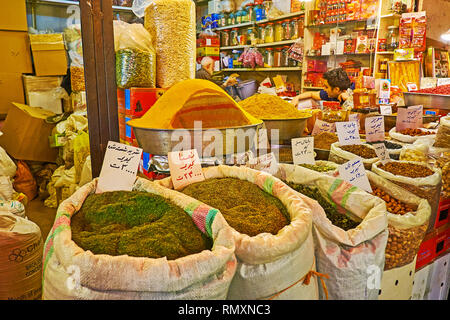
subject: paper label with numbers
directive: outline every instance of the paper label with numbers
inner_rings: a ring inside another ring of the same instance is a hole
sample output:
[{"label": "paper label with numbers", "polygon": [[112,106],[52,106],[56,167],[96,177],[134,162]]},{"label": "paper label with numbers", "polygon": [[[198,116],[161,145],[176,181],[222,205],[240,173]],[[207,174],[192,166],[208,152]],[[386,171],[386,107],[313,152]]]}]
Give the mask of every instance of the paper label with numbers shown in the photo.
[{"label": "paper label with numbers", "polygon": [[276,174],[278,170],[278,163],[275,156],[273,152],[267,154],[265,154],[255,158],[250,158],[248,163],[247,166],[253,169],[267,172],[271,174]]},{"label": "paper label with numbers", "polygon": [[335,133],[336,131],[335,123],[330,123],[320,120],[316,120],[314,126],[312,133],[313,136],[318,134],[322,132],[328,132]]},{"label": "paper label with numbers", "polygon": [[365,123],[366,141],[370,142],[383,141],[385,140],[385,133],[384,116],[378,116],[374,117],[369,117],[365,119]]},{"label": "paper label with numbers", "polygon": [[200,160],[196,148],[191,150],[187,150],[171,152],[168,153],[168,160],[171,177],[174,188],[178,190],[192,183],[201,181],[205,180],[202,170]]},{"label": "paper label with numbers", "polygon": [[354,113],[349,115],[349,121],[356,121],[358,125],[358,129],[360,129],[360,114],[358,113]]},{"label": "paper label with numbers", "polygon": [[314,152],[314,137],[306,137],[304,138],[299,138],[291,139],[293,161],[295,165],[302,164],[310,164],[315,165]]},{"label": "paper label with numbers", "polygon": [[389,154],[388,150],[386,148],[384,143],[379,143],[371,145],[375,148],[375,150],[377,156],[383,164],[385,164],[391,160]]},{"label": "paper label with numbers", "polygon": [[392,115],[392,106],[390,105],[380,105],[380,114],[383,115]]},{"label": "paper label with numbers", "polygon": [[336,124],[336,128],[339,141],[340,146],[341,145],[348,145],[361,144],[358,125],[356,121],[350,121],[346,122],[337,122]]},{"label": "paper label with numbers", "polygon": [[397,132],[401,131],[408,128],[414,129],[423,127],[423,105],[418,106],[411,106],[407,108],[398,108],[397,112],[396,129]]},{"label": "paper label with numbers", "polygon": [[259,129],[255,135],[254,145],[255,145],[257,150],[268,150],[270,147],[268,140],[268,138],[267,129]]},{"label": "paper label with numbers", "polygon": [[109,141],[106,150],[97,186],[96,193],[100,193],[110,191],[131,191],[135,181],[139,166],[143,149],[111,141]]},{"label": "paper label with numbers", "polygon": [[338,170],[339,172],[340,178],[359,188],[371,193],[372,191],[364,166],[362,159],[357,157],[339,166]]}]

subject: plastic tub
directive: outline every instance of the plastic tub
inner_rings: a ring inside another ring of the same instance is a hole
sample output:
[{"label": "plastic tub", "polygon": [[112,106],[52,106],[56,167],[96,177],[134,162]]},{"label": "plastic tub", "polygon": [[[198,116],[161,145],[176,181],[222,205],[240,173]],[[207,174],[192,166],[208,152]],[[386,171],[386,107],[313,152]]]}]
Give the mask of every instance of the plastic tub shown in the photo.
[{"label": "plastic tub", "polygon": [[245,80],[236,85],[237,93],[240,99],[243,100],[255,94],[257,91],[258,86],[257,85],[256,80]]}]

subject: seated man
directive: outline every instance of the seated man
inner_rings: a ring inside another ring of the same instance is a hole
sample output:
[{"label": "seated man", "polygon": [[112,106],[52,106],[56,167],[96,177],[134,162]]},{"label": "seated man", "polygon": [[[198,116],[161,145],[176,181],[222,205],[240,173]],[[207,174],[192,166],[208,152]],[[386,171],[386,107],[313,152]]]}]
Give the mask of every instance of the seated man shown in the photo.
[{"label": "seated man", "polygon": [[205,79],[213,82],[219,86],[223,88],[230,86],[235,85],[237,82],[236,78],[230,76],[223,84],[222,81],[218,81],[212,78],[212,77],[214,70],[214,60],[210,57],[204,57],[201,61],[201,67],[200,69],[196,71],[196,75],[195,78],[198,79]]},{"label": "seated man", "polygon": [[354,84],[350,80],[346,72],[341,68],[337,68],[332,70],[328,71],[323,74],[324,89],[317,91],[305,92],[295,97],[291,102],[296,106],[300,100],[309,99],[328,101],[337,101],[342,104],[348,99],[347,88],[354,88]]}]

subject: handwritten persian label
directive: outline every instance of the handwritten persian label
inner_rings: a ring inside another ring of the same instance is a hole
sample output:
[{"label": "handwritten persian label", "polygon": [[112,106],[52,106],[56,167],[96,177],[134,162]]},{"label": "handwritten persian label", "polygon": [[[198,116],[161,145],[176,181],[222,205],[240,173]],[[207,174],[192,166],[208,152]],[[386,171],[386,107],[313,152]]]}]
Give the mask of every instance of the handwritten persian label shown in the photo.
[{"label": "handwritten persian label", "polygon": [[142,149],[112,141],[109,141],[106,150],[99,178],[97,186],[96,193],[100,193],[110,191],[131,191],[136,178],[142,154]]},{"label": "handwritten persian label", "polygon": [[273,152],[267,154],[265,154],[258,157],[254,157],[249,159],[247,166],[253,169],[267,172],[271,174],[276,174],[278,170],[278,163],[275,156]]},{"label": "handwritten persian label", "polygon": [[349,145],[360,144],[362,143],[360,139],[358,126],[357,122],[353,121],[349,121],[347,122],[337,122],[336,124],[336,128],[340,146],[341,145]]},{"label": "handwritten persian label", "polygon": [[383,141],[384,141],[385,137],[385,133],[384,116],[377,116],[375,117],[369,117],[365,119],[365,123],[366,141],[370,142]]},{"label": "handwritten persian label", "polygon": [[314,152],[314,137],[306,137],[304,138],[299,138],[291,139],[293,161],[295,165],[302,164],[310,164],[315,165]]},{"label": "handwritten persian label", "polygon": [[341,178],[346,181],[355,186],[359,187],[359,188],[371,193],[372,191],[365,169],[363,163],[362,158],[357,157],[339,166],[338,170]]},{"label": "handwritten persian label", "polygon": [[389,154],[389,153],[384,144],[385,143],[379,143],[371,145],[374,147],[374,148],[378,158],[379,158],[383,165],[384,164],[385,164],[391,160]]},{"label": "handwritten persian label", "polygon": [[254,145],[255,145],[257,150],[267,150],[269,149],[269,145],[268,138],[267,129],[259,129],[254,137]]},{"label": "handwritten persian label", "polygon": [[191,150],[187,150],[172,152],[168,152],[168,160],[171,177],[174,188],[178,190],[192,183],[201,181],[205,180],[202,170],[200,160],[196,148]]},{"label": "handwritten persian label", "polygon": [[390,105],[380,105],[380,114],[383,115],[392,115],[392,106]]},{"label": "handwritten persian label", "polygon": [[357,122],[358,126],[358,129],[360,129],[360,114],[358,113],[354,113],[349,115],[349,121],[353,121]]},{"label": "handwritten persian label", "polygon": [[336,128],[335,123],[330,123],[320,120],[316,120],[314,126],[312,133],[313,136],[318,134],[322,132],[329,132],[334,133],[336,132]]},{"label": "handwritten persian label", "polygon": [[417,106],[411,106],[407,108],[398,108],[397,114],[396,127],[396,131],[398,132],[408,128],[414,129],[423,127],[423,108],[422,104]]}]

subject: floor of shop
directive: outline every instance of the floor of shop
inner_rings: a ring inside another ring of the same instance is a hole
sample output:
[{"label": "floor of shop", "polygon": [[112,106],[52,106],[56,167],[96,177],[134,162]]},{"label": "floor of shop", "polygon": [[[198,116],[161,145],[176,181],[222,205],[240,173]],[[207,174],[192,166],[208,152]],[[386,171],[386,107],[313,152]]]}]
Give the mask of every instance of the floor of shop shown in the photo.
[{"label": "floor of shop", "polygon": [[38,198],[34,199],[27,204],[25,213],[29,220],[30,220],[37,224],[41,230],[43,241],[45,241],[53,225],[56,212],[56,208],[50,208],[44,205],[44,201]]}]

